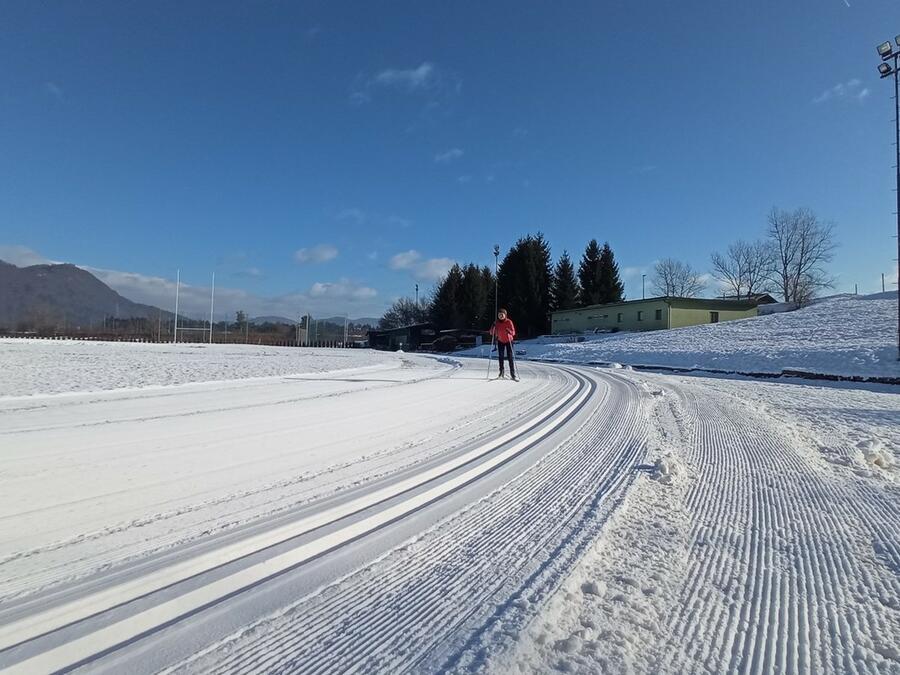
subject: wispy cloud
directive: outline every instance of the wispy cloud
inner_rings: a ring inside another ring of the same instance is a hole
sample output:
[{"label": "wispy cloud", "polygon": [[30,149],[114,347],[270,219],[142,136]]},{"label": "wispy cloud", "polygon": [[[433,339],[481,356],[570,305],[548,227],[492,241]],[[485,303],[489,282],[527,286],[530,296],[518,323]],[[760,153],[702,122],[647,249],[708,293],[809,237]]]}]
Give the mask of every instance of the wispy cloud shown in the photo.
[{"label": "wispy cloud", "polygon": [[258,267],[248,267],[237,270],[232,273],[232,277],[254,279],[259,279],[265,276],[263,272]]},{"label": "wispy cloud", "polygon": [[420,252],[413,249],[393,255],[389,262],[389,268],[396,270],[408,271],[414,279],[421,281],[437,281],[445,275],[455,261],[449,258],[424,258]]},{"label": "wispy cloud", "polygon": [[826,90],[812,100],[813,103],[820,104],[830,100],[851,98],[862,101],[870,94],[868,88],[859,89],[862,83],[858,78],[854,78],[845,82],[841,82]]},{"label": "wispy cloud", "polygon": [[412,90],[426,87],[433,83],[436,77],[436,70],[434,64],[428,62],[424,62],[416,68],[404,69],[386,69],[376,74],[373,79],[374,84],[386,86],[395,86]]},{"label": "wispy cloud", "polygon": [[334,246],[330,244],[320,244],[310,248],[302,248],[296,251],[294,255],[295,261],[300,264],[315,263],[323,263],[335,259],[338,255],[338,249]]},{"label": "wispy cloud", "polygon": [[461,184],[465,184],[471,182],[472,178],[472,176],[467,174],[465,175],[461,175],[457,177],[457,182]]},{"label": "wispy cloud", "polygon": [[430,103],[435,104],[434,98],[442,95],[457,94],[461,91],[462,80],[454,74],[439,68],[432,62],[426,61],[415,67],[407,68],[388,68],[373,74],[359,73],[351,86],[350,102],[356,105],[362,105],[371,101],[377,89],[392,90],[410,93],[427,93],[431,99]]},{"label": "wispy cloud", "polygon": [[396,227],[403,228],[407,228],[411,227],[413,223],[410,219],[401,217],[396,215],[390,215],[385,219],[385,223],[391,226]]},{"label": "wispy cloud", "polygon": [[61,102],[64,98],[64,92],[62,88],[57,84],[49,81],[45,82],[43,87],[45,94]]},{"label": "wispy cloud", "polygon": [[361,209],[353,207],[355,208],[347,208],[340,211],[336,216],[337,221],[347,222],[358,225],[365,223],[368,215]]},{"label": "wispy cloud", "polygon": [[449,163],[459,159],[464,155],[464,151],[459,148],[455,147],[443,152],[439,153],[435,155],[434,160],[437,163]]},{"label": "wispy cloud", "polygon": [[57,264],[56,262],[48,259],[30,248],[20,245],[0,245],[0,260],[19,267],[24,267],[45,264]]}]

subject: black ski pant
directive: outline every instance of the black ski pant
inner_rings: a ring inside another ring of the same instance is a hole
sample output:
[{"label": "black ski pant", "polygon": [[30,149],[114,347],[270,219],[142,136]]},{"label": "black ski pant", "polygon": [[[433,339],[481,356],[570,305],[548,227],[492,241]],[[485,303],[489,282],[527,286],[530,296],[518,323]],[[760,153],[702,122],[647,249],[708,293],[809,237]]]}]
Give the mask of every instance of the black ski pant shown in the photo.
[{"label": "black ski pant", "polygon": [[509,360],[510,375],[514,378],[516,375],[515,368],[513,343],[511,342],[506,343],[498,341],[498,349],[499,371],[502,376],[504,373],[504,352]]}]

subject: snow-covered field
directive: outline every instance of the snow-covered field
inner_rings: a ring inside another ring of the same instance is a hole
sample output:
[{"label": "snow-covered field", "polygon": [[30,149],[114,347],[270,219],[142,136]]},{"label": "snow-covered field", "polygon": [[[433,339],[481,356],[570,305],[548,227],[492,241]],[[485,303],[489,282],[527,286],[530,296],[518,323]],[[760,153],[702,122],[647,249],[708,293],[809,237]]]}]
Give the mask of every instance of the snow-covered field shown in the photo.
[{"label": "snow-covered field", "polygon": [[0,341],[0,576],[0,671],[48,672],[78,664],[89,672],[461,672],[900,672],[900,388],[882,385],[819,384],[648,373],[522,362],[522,382],[486,381],[484,360],[350,351]]},{"label": "snow-covered field", "polygon": [[[562,342],[551,337],[518,343],[518,348],[526,350],[528,359],[557,359],[572,362],[614,362],[636,365],[707,369],[749,373],[780,373],[784,370],[798,370],[831,375],[900,378],[900,363],[897,359],[897,293],[886,293],[868,296],[835,296],[793,312],[777,313],[748,319],[662,331],[639,333],[621,333],[591,336],[583,343]],[[480,355],[479,350],[472,350],[471,355]]]},{"label": "snow-covered field", "polygon": [[272,347],[248,345],[163,344],[38,340],[0,338],[0,396],[21,395],[176,385],[197,382],[268,377],[293,374],[327,372],[347,368],[378,367],[393,362],[393,357],[383,352]]}]

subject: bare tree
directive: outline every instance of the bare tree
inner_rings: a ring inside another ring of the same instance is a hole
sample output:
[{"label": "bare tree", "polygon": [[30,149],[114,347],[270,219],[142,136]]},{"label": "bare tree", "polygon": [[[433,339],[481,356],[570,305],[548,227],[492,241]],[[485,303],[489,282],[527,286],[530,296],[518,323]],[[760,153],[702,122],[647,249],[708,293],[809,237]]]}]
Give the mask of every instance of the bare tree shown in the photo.
[{"label": "bare tree", "polygon": [[397,299],[379,320],[379,328],[384,329],[395,328],[425,322],[428,309],[427,303],[423,304],[416,304],[412,299],[404,297]]},{"label": "bare tree", "polygon": [[824,268],[831,261],[836,247],[833,236],[833,224],[820,222],[814,212],[804,208],[788,211],[773,208],[768,217],[768,234],[773,252],[773,264],[768,276],[778,288],[786,302],[805,304],[821,289],[833,286],[833,280]]},{"label": "bare tree", "polygon": [[716,252],[712,254],[711,259],[713,277],[719,280],[735,297],[740,298],[744,295],[748,297],[763,290],[769,273],[772,267],[772,255],[771,248],[766,241],[747,242],[743,240],[739,240],[728,247],[726,254]]},{"label": "bare tree", "polygon": [[654,276],[652,280],[653,287],[658,294],[670,297],[695,297],[704,289],[705,285],[699,275],[690,264],[670,258],[666,258],[657,262],[654,268]]}]

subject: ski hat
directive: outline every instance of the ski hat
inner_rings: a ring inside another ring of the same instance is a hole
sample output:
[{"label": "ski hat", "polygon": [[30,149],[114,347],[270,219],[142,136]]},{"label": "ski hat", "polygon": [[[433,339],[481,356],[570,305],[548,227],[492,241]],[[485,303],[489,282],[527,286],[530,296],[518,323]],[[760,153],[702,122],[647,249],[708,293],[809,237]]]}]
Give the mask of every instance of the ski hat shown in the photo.
[{"label": "ski hat", "polygon": [[501,313],[506,314],[508,317],[508,312],[505,307],[504,309],[502,307],[498,309],[498,315]]}]

